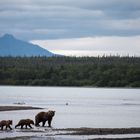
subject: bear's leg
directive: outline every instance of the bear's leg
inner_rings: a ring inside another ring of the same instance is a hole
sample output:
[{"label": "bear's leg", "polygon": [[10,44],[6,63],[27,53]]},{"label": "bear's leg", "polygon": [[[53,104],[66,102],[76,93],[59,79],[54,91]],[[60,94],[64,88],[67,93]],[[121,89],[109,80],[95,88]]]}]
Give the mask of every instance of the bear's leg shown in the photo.
[{"label": "bear's leg", "polygon": [[19,126],[21,126],[21,124],[18,124],[14,127],[17,128]]},{"label": "bear's leg", "polygon": [[5,130],[7,130],[7,124],[5,127]]},{"label": "bear's leg", "polygon": [[26,124],[26,128],[27,130],[27,126]]},{"label": "bear's leg", "polygon": [[40,122],[36,123],[35,122],[35,126],[41,126],[39,124]]},{"label": "bear's leg", "polygon": [[8,126],[11,131],[12,129],[10,125]]},{"label": "bear's leg", "polygon": [[28,126],[31,128],[33,127],[29,124]]},{"label": "bear's leg", "polygon": [[39,124],[40,122],[36,116],[35,121],[35,126],[41,126]]},{"label": "bear's leg", "polygon": [[23,125],[21,125],[21,129],[23,129]]},{"label": "bear's leg", "polygon": [[46,122],[47,121],[43,121],[42,123],[42,127],[44,127]]},{"label": "bear's leg", "polygon": [[39,123],[40,123],[36,118],[35,122],[35,126],[40,126]]},{"label": "bear's leg", "polygon": [[1,127],[1,130],[3,130],[3,124]]},{"label": "bear's leg", "polygon": [[49,127],[51,127],[51,123],[52,119],[49,119],[48,122]]},{"label": "bear's leg", "polygon": [[14,127],[17,128],[19,125],[18,124]]}]

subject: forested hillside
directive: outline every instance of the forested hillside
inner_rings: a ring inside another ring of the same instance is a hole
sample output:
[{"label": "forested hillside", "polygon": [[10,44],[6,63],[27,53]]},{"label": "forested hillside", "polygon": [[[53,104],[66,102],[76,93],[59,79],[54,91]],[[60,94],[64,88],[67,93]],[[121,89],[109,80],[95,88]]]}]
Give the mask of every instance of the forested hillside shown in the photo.
[{"label": "forested hillside", "polygon": [[79,58],[73,57],[18,57],[0,57],[0,85],[24,85],[57,86],[82,86],[105,87],[140,87],[140,57],[77,57]]}]

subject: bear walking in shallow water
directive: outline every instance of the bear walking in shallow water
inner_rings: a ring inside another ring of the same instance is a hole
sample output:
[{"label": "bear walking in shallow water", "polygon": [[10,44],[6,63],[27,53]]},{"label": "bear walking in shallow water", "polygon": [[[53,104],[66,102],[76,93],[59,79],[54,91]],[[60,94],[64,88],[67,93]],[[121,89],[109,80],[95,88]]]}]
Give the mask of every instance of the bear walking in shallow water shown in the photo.
[{"label": "bear walking in shallow water", "polygon": [[12,123],[12,120],[2,120],[0,123],[1,130],[3,130],[3,127],[6,126],[5,130],[6,128],[6,131],[8,127],[11,131],[12,129],[10,125],[12,125],[13,121]]},{"label": "bear walking in shallow water", "polygon": [[47,120],[48,122],[49,127],[51,127],[51,123],[52,119],[55,114],[55,111],[49,110],[51,111],[45,112],[39,112],[35,117],[35,125],[38,126],[39,126],[39,123],[42,122],[42,126],[44,127]]},{"label": "bear walking in shallow water", "polygon": [[34,121],[30,119],[22,119],[22,121],[21,119],[15,127],[16,128],[20,126],[21,126],[21,130],[25,124],[26,130],[28,125],[31,129],[32,128],[31,124],[34,125]]}]

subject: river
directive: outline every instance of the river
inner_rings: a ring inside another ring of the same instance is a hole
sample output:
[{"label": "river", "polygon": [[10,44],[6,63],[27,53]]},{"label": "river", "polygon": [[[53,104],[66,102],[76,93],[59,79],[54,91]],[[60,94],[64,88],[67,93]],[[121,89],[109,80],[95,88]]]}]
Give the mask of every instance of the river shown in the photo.
[{"label": "river", "polygon": [[[55,110],[56,114],[53,119],[52,124],[52,128],[77,128],[81,127],[104,128],[117,128],[140,127],[140,89],[114,88],[89,88],[67,87],[39,87],[5,86],[0,86],[0,105],[16,105],[13,103],[19,103],[17,102],[24,103],[28,106],[29,105],[37,107],[41,107],[44,108],[44,111],[51,110]],[[13,119],[14,125],[21,119],[29,118],[34,119],[34,117],[40,110],[29,110],[23,111],[12,111],[0,112],[0,120],[7,119]]]}]

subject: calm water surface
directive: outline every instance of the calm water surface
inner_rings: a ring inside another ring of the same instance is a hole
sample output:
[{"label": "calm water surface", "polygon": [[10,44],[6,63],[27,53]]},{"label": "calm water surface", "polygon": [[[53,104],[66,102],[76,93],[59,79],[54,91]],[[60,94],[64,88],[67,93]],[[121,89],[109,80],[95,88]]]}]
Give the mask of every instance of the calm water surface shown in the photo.
[{"label": "calm water surface", "polygon": [[[56,114],[53,120],[52,124],[54,128],[62,128],[83,127],[94,127],[98,128],[105,127],[103,128],[110,127],[115,128],[122,127],[140,127],[140,89],[121,89],[99,88],[83,88],[49,87],[22,87],[4,86],[0,86],[0,105],[15,105],[12,103],[20,102],[24,102],[29,105],[46,108],[43,110],[47,111],[49,109],[56,110]],[[15,125],[20,119],[24,118],[29,118],[34,119],[34,116],[41,110],[28,110],[24,111],[12,111],[0,112],[0,120],[5,119],[13,119]],[[68,105],[65,104],[68,103]]]}]

